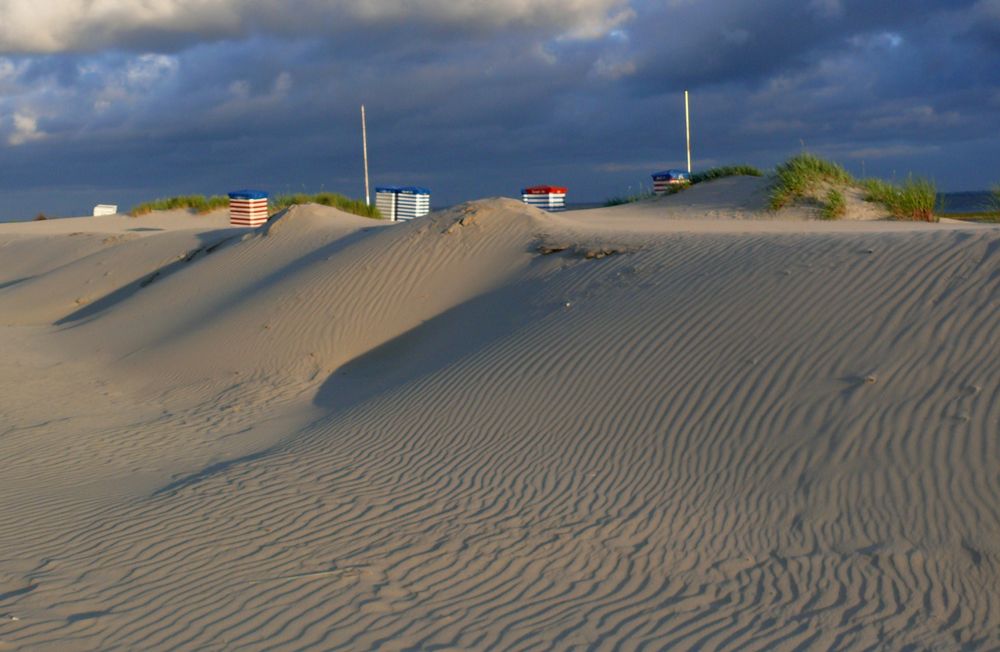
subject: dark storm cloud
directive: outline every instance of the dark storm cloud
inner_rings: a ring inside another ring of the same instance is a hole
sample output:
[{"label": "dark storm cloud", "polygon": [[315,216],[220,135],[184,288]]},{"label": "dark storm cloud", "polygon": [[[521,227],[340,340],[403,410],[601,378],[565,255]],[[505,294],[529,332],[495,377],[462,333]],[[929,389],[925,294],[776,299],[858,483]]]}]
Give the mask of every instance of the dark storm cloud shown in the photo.
[{"label": "dark storm cloud", "polygon": [[1000,0],[910,1],[905,11],[880,3],[831,0],[734,2],[681,0],[523,0],[496,3],[434,2],[170,2],[157,5],[198,11],[150,15],[144,4],[121,0],[104,4],[120,11],[117,29],[102,28],[101,16],[80,19],[82,3],[68,0],[27,42],[9,25],[38,19],[35,13],[18,12],[19,0],[0,1],[0,52],[0,117],[0,191],[25,215],[50,204],[57,211],[82,212],[90,201],[129,201],[179,192],[221,192],[233,186],[262,185],[275,191],[327,189],[359,194],[358,104],[367,103],[375,182],[430,184],[438,204],[491,194],[513,194],[525,182],[569,183],[577,199],[600,199],[646,182],[652,169],[683,163],[683,89],[693,91],[696,165],[745,161],[768,167],[804,146],[872,174],[911,170],[955,189],[981,187],[1000,179],[993,151],[1000,145],[1000,72],[994,64],[1000,30]]},{"label": "dark storm cloud", "polygon": [[1000,0],[979,0],[968,15],[968,36],[979,40],[994,53],[1000,52]]},{"label": "dark storm cloud", "polygon": [[[942,33],[941,28],[962,29],[962,22],[954,19],[969,13],[972,2],[931,0],[908,2],[905,12],[888,3],[852,2],[845,0],[820,0],[809,2],[789,2],[785,0],[761,0],[757,2],[710,3],[682,2],[656,4],[640,12],[635,29],[636,54],[641,70],[633,81],[639,90],[654,92],[665,82],[693,85],[717,84],[732,81],[751,83],[809,68],[823,58],[857,48],[856,41],[866,42],[888,34],[906,37],[911,33],[922,34],[930,24],[938,30],[933,39],[919,43],[928,52],[935,52],[943,36],[947,39],[952,34]],[[879,52],[866,53],[877,57]]]}]

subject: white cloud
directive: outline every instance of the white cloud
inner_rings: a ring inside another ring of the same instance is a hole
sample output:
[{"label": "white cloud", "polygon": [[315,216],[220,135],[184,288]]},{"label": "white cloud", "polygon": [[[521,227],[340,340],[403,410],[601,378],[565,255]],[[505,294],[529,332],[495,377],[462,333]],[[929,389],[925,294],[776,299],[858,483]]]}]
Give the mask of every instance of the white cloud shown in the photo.
[{"label": "white cloud", "polygon": [[180,68],[177,58],[164,55],[146,54],[130,58],[120,70],[102,70],[98,68],[87,69],[81,66],[80,72],[90,74],[103,80],[101,87],[96,91],[92,104],[97,113],[105,113],[117,105],[131,106],[147,97],[158,86],[174,78]]},{"label": "white cloud", "polygon": [[16,71],[16,68],[13,62],[7,58],[0,58],[0,83],[7,79],[12,78]]},{"label": "white cloud", "polygon": [[206,112],[218,118],[232,118],[253,113],[283,105],[287,102],[294,83],[293,75],[287,71],[282,71],[271,80],[269,85],[262,85],[256,88],[248,80],[238,79],[229,83],[227,87],[228,92],[224,100]]},{"label": "white cloud", "polygon": [[291,5],[285,0],[43,0],[0,0],[0,52],[47,53],[70,51],[92,51],[116,47],[155,52],[194,41],[237,38],[256,33],[298,33],[324,35],[372,24],[425,23],[475,30],[496,30],[511,27],[535,26],[557,38],[584,39],[600,37],[635,16],[625,0],[396,0],[300,0]]},{"label": "white cloud", "polygon": [[40,140],[48,135],[38,129],[37,116],[27,113],[19,112],[14,114],[12,119],[13,125],[13,131],[8,135],[7,142],[12,146],[18,146],[30,142]]},{"label": "white cloud", "polygon": [[231,95],[236,99],[242,101],[249,97],[251,88],[249,82],[245,80],[235,80],[229,84],[228,89]]},{"label": "white cloud", "polygon": [[603,78],[614,80],[634,75],[637,69],[636,63],[631,60],[623,60],[612,57],[601,57],[595,63],[593,69],[595,74]]},{"label": "white cloud", "polygon": [[163,55],[145,54],[134,59],[128,64],[125,75],[130,88],[147,88],[176,73],[179,64],[176,58]]},{"label": "white cloud", "polygon": [[24,62],[16,62],[4,57],[0,57],[0,92],[4,95],[10,95],[14,93],[19,85],[19,80],[25,69],[26,65]]}]

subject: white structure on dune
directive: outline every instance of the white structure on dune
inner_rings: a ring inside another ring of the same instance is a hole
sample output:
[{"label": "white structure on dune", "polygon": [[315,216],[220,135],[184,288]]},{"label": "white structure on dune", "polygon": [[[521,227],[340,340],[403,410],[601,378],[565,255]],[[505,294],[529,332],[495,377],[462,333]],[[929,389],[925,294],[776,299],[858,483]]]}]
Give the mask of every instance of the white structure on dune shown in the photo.
[{"label": "white structure on dune", "polygon": [[384,218],[392,221],[409,220],[428,214],[430,210],[430,189],[414,186],[383,186],[376,188],[376,206]]},{"label": "white structure on dune", "polygon": [[661,195],[690,184],[690,174],[683,170],[675,169],[671,169],[652,174],[654,194]]},{"label": "white structure on dune", "polygon": [[396,187],[378,187],[376,190],[376,207],[385,219],[391,220],[395,220],[397,191]]},{"label": "white structure on dune", "polygon": [[97,216],[114,215],[118,213],[118,205],[99,204],[94,207],[93,212],[93,216]]},{"label": "white structure on dune", "polygon": [[269,216],[268,203],[268,192],[256,190],[241,190],[228,193],[230,210],[230,224],[234,226],[258,227],[267,222]]},{"label": "white structure on dune", "polygon": [[522,189],[522,198],[524,203],[550,212],[563,210],[565,207],[565,200],[567,193],[567,188],[563,187],[546,185],[540,185]]}]

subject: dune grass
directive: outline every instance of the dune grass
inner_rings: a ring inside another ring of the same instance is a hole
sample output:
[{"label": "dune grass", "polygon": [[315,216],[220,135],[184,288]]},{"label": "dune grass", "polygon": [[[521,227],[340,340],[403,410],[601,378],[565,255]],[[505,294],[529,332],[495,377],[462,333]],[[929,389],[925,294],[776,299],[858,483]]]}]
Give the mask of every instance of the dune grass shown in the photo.
[{"label": "dune grass", "polygon": [[861,181],[860,185],[864,192],[866,201],[879,203],[887,206],[893,199],[895,192],[894,186],[888,182],[877,178],[869,178]]},{"label": "dune grass", "polygon": [[363,201],[349,198],[340,194],[323,192],[325,193],[311,194],[299,193],[277,196],[272,201],[272,209],[277,211],[296,205],[313,203],[336,208],[345,212],[374,219],[383,219],[380,211],[373,205],[366,205]]},{"label": "dune grass", "polygon": [[763,172],[759,169],[753,166],[752,165],[736,165],[715,167],[704,171],[696,172],[691,175],[691,185],[720,178],[735,176],[752,176],[759,177],[763,176]]},{"label": "dune grass", "polygon": [[896,219],[933,222],[940,220],[934,211],[936,206],[937,198],[936,185],[930,180],[910,176],[902,184],[896,185],[877,179],[866,179],[859,183],[865,193],[865,200],[882,204]]},{"label": "dune grass", "polygon": [[841,189],[835,188],[830,188],[826,195],[825,205],[822,212],[822,217],[829,220],[838,219],[844,216],[847,212],[846,199]]},{"label": "dune grass", "polygon": [[[363,201],[351,199],[335,193],[321,193],[312,195],[300,193],[279,196],[271,200],[270,205],[272,212],[297,204],[315,203],[336,208],[354,214],[381,220],[381,214],[374,205],[368,206]],[[139,204],[132,208],[130,215],[136,217],[158,211],[185,209],[201,214],[228,207],[229,201],[228,196],[185,195],[156,200]]]},{"label": "dune grass", "polygon": [[855,184],[853,177],[841,166],[808,153],[804,153],[793,157],[775,169],[776,179],[771,191],[769,202],[772,210],[778,210],[818,189],[823,182],[841,186]]},{"label": "dune grass", "polygon": [[[846,215],[846,204],[845,189],[858,188],[862,190],[866,201],[882,204],[895,219],[935,222],[939,219],[934,213],[937,195],[935,184],[929,180],[910,176],[902,184],[895,184],[879,179],[865,179],[858,182],[844,167],[809,153],[804,153],[793,157],[776,168],[769,201],[771,210],[779,210],[799,199],[809,196],[816,198],[822,206],[822,216],[828,220]],[[814,196],[818,192],[822,192],[824,185],[829,187],[822,199]]]},{"label": "dune grass", "polygon": [[[761,177],[764,173],[760,169],[750,165],[743,164],[717,167],[694,173],[690,176],[690,182],[671,185],[664,194],[669,195],[677,193],[692,185],[703,182],[731,176],[750,176]],[[656,193],[650,190],[641,190],[636,193],[628,193],[611,197],[605,201],[604,206],[608,207],[632,203],[657,197]]]},{"label": "dune grass", "polygon": [[199,214],[205,214],[220,208],[228,207],[228,197],[224,196],[184,195],[150,201],[133,206],[130,212],[131,217],[137,217],[157,211],[163,211],[183,209],[191,210]]},{"label": "dune grass", "polygon": [[655,193],[651,191],[639,191],[641,192],[614,196],[607,199],[604,203],[604,207],[609,207],[633,203],[656,197]]}]

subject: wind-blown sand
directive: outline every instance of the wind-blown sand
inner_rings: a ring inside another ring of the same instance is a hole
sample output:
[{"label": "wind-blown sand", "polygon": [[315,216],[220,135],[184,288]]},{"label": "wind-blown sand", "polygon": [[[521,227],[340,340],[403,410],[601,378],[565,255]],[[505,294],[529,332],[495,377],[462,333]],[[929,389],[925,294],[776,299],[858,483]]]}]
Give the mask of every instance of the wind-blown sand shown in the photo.
[{"label": "wind-blown sand", "polygon": [[551,216],[508,199],[477,202],[402,225],[388,225],[315,206],[297,207],[257,231],[228,228],[224,215],[91,218],[0,226],[0,650],[365,649],[998,649],[1000,635],[1000,228],[979,226],[763,219],[746,196],[702,198],[717,208],[676,204],[685,193],[655,202]]}]

